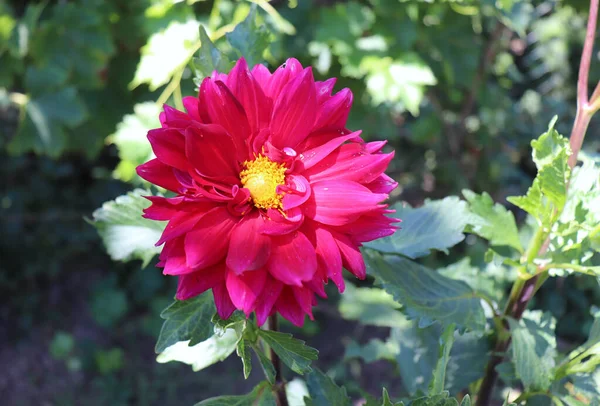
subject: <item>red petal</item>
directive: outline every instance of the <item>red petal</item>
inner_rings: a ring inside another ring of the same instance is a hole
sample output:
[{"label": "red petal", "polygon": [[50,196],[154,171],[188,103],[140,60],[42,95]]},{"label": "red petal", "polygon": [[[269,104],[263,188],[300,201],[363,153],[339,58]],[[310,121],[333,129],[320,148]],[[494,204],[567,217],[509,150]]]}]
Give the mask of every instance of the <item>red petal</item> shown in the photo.
[{"label": "red petal", "polygon": [[258,326],[262,326],[267,319],[272,314],[273,306],[279,297],[283,287],[282,283],[267,275],[263,291],[260,295],[256,303],[255,310],[257,318],[257,322]]},{"label": "red petal", "polygon": [[256,209],[253,212],[245,216],[236,226],[232,231],[226,263],[229,268],[235,273],[240,274],[248,270],[255,270],[261,268],[267,261],[269,257],[271,249],[271,237],[261,234],[260,230],[263,226],[264,221]]},{"label": "red petal", "polygon": [[227,273],[226,284],[229,295],[236,308],[243,311],[248,316],[254,310],[254,306],[262,291],[266,281],[267,273],[265,270],[261,270],[246,272],[239,276],[229,270]]},{"label": "red petal", "polygon": [[173,192],[178,193],[182,187],[175,176],[171,167],[163,163],[157,159],[153,159],[141,165],[136,168],[137,174],[142,178],[151,183],[164,188]]},{"label": "red petal", "polygon": [[266,95],[273,100],[277,100],[287,84],[297,76],[303,69],[302,65],[294,58],[290,58],[275,71],[268,81],[266,88],[263,85],[263,89]]},{"label": "red petal", "polygon": [[207,177],[235,183],[238,181],[239,169],[235,155],[235,145],[231,137],[221,126],[212,124],[207,125],[203,124],[198,124],[195,126],[190,126],[185,133],[185,150],[187,158],[193,167],[201,174]]},{"label": "red petal", "polygon": [[311,188],[309,183],[305,177],[300,175],[292,175],[287,175],[287,189],[289,189],[282,199],[283,209],[287,211],[293,208],[300,206],[308,200],[311,194]]},{"label": "red petal", "polygon": [[314,148],[307,150],[299,155],[297,160],[295,162],[297,170],[301,172],[309,169],[317,164],[346,142],[360,137],[361,131],[357,131],[347,135],[336,137]]},{"label": "red petal", "polygon": [[337,243],[330,232],[323,228],[320,227],[315,229],[316,239],[316,252],[320,265],[326,269],[327,276],[334,282],[340,292],[345,291],[345,283],[343,278],[342,259]]},{"label": "red petal", "polygon": [[315,250],[307,237],[302,233],[297,231],[293,233],[281,236],[272,240],[272,246],[271,255],[267,263],[267,267],[272,276],[287,285],[292,285],[301,286],[303,281],[311,280],[316,271],[317,263]]},{"label": "red petal", "polygon": [[331,94],[337,80],[336,78],[330,78],[325,81],[319,82],[321,81],[315,82],[315,86],[317,93],[317,103],[320,105],[324,103],[331,98]]},{"label": "red petal", "polygon": [[177,300],[185,300],[198,295],[222,283],[225,275],[225,267],[223,263],[193,273],[181,275],[178,278],[178,285],[176,297]]},{"label": "red petal", "polygon": [[368,183],[373,181],[385,171],[393,157],[395,153],[385,154],[379,154],[371,155],[365,152],[361,144],[347,144],[341,146],[338,151],[334,152],[304,173],[311,183],[324,180],[347,180],[362,183]]},{"label": "red petal", "polygon": [[185,239],[185,248],[187,265],[191,268],[200,269],[217,263],[224,259],[228,248],[230,235],[239,218],[231,215],[225,207],[218,207],[205,214],[192,231],[186,234]]},{"label": "red petal", "polygon": [[271,121],[271,143],[276,147],[280,149],[287,147],[293,148],[306,138],[313,126],[317,111],[316,98],[316,93],[314,85],[314,80],[311,69],[307,68],[293,80],[287,84],[276,101],[273,110],[273,115]]},{"label": "red petal", "polygon": [[199,112],[199,101],[197,97],[189,96],[185,96],[187,97],[183,97],[182,102],[189,116],[194,120],[200,122],[202,122]]},{"label": "red petal", "polygon": [[218,315],[223,319],[228,319],[235,310],[236,309],[230,297],[225,283],[223,282],[213,287],[213,293]]},{"label": "red petal", "polygon": [[291,287],[285,287],[278,299],[275,305],[278,312],[285,318],[291,322],[295,325],[299,327],[303,326],[305,317],[305,313],[301,307],[296,300]]},{"label": "red petal", "polygon": [[349,238],[336,232],[334,236],[341,253],[344,267],[350,272],[360,279],[364,279],[366,276],[366,268],[364,260],[358,246],[352,242]]},{"label": "red petal", "polygon": [[332,97],[320,106],[318,112],[316,122],[313,128],[313,131],[323,128],[344,128],[352,105],[353,97],[352,93],[349,88],[345,88]]},{"label": "red petal", "polygon": [[367,188],[355,182],[343,180],[335,181],[327,180],[312,184],[312,196],[304,207],[306,215],[316,221],[325,224],[338,226],[343,225],[356,220],[359,216],[382,207],[379,203],[387,198],[387,194],[377,194],[373,193]]},{"label": "red petal", "polygon": [[185,139],[179,130],[171,129],[165,129],[162,128],[149,131],[147,136],[151,144],[152,149],[159,160],[165,164],[183,171],[187,170],[188,165],[185,153]]}]

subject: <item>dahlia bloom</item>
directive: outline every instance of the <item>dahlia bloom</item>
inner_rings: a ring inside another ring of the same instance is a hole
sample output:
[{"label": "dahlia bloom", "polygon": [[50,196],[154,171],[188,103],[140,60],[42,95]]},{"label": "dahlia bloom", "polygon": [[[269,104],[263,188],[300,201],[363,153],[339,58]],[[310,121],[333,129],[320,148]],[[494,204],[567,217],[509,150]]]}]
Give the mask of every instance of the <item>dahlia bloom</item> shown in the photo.
[{"label": "dahlia bloom", "polygon": [[145,218],[169,222],[157,245],[164,244],[158,266],[164,267],[164,274],[179,276],[176,299],[185,300],[212,288],[219,316],[227,319],[236,308],[248,315],[255,311],[259,326],[276,311],[296,325],[302,325],[306,314],[311,317],[316,295],[325,297],[324,283],[331,279],[340,291],[344,290],[343,267],[359,278],[365,278],[365,264],[359,250],[361,243],[392,234],[395,220],[385,215],[391,212],[383,202],[398,183],[383,173],[394,154],[381,152],[385,142],[363,142],[359,132],[350,132],[345,126],[352,102],[352,94],[348,88],[332,94],[335,78],[320,82],[314,80],[311,68],[303,68],[297,60],[290,59],[273,73],[260,64],[250,71],[244,59],[240,59],[229,74],[215,73],[201,83],[198,97],[183,98],[186,114],[166,105],[159,118],[163,127],[149,131],[148,136],[156,158],[138,167],[137,172],[143,179],[176,193],[176,197],[147,197],[153,203],[144,213]]}]

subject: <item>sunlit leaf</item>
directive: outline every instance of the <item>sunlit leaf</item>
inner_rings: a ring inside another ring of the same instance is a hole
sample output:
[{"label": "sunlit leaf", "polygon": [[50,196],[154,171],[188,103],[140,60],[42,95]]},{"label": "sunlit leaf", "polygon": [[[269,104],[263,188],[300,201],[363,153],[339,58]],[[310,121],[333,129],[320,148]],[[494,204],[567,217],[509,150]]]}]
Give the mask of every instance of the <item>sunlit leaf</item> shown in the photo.
[{"label": "sunlit leaf", "polygon": [[276,399],[271,389],[271,385],[266,382],[263,382],[254,388],[252,392],[246,395],[236,396],[221,396],[205,400],[196,404],[196,406],[277,406]]},{"label": "sunlit leaf", "polygon": [[341,297],[339,305],[339,310],[342,316],[348,320],[357,320],[364,324],[369,325],[392,327],[400,325],[404,322],[404,316],[399,312],[400,305],[396,302],[390,294],[381,289],[371,288],[357,288],[350,283],[347,283],[345,292]]},{"label": "sunlit leaf", "polygon": [[264,23],[260,24],[257,20],[258,16],[255,5],[253,5],[250,10],[249,14],[243,22],[237,25],[235,29],[231,32],[226,34],[227,41],[246,59],[249,66],[253,66],[263,61],[263,54],[270,44],[271,36]]},{"label": "sunlit leaf", "polygon": [[450,352],[454,343],[455,324],[449,324],[445,329],[440,338],[440,342],[438,359],[432,375],[432,379],[429,386],[430,393],[435,394],[443,392],[446,379],[446,371],[450,356]]},{"label": "sunlit leaf", "polygon": [[312,369],[310,365],[312,361],[318,359],[318,351],[306,345],[302,340],[296,339],[290,334],[267,330],[259,330],[259,335],[280,358],[282,362],[295,372],[299,374],[309,373]]}]

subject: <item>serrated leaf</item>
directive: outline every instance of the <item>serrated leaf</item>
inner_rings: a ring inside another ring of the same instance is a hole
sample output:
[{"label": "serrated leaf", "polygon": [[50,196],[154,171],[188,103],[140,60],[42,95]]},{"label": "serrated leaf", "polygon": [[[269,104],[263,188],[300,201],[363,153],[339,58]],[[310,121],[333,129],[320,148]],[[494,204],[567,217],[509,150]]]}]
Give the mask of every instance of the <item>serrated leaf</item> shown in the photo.
[{"label": "serrated leaf", "polygon": [[430,269],[404,258],[389,256],[384,257],[378,253],[366,250],[365,256],[369,273],[376,277],[377,283],[397,301],[405,307],[405,312],[411,317],[420,319],[419,325],[425,327],[438,321],[444,325],[455,323],[461,329],[467,329],[477,331],[484,331],[486,322],[483,308],[475,292],[464,282],[450,279],[441,275]]},{"label": "serrated leaf", "polygon": [[236,352],[238,356],[239,356],[241,360],[243,365],[243,369],[244,379],[248,379],[250,375],[252,367],[251,360],[251,356],[249,344],[245,339],[240,339],[237,345]]},{"label": "serrated leaf", "polygon": [[142,49],[142,56],[136,70],[135,76],[128,87],[133,88],[147,82],[152,92],[168,82],[176,71],[184,67],[191,59],[195,44],[198,40],[198,35],[199,23],[192,19],[184,23],[175,21],[171,22],[165,30],[156,33],[151,36],[146,44]]},{"label": "serrated leaf", "polygon": [[242,23],[238,24],[232,32],[226,34],[226,37],[231,46],[237,50],[241,56],[245,58],[249,66],[253,66],[263,61],[263,53],[269,47],[271,40],[271,35],[267,29],[265,23],[261,24],[257,21],[258,15],[256,9],[256,5],[253,4],[246,19]]},{"label": "serrated leaf", "polygon": [[333,405],[338,406],[351,406],[351,400],[347,395],[345,388],[337,386],[333,380],[318,369],[314,369],[311,373],[307,375],[307,384],[310,396],[310,399],[305,398],[306,406],[329,406]]},{"label": "serrated leaf", "polygon": [[157,353],[161,353],[168,347],[178,342],[190,340],[189,345],[193,346],[210,338],[213,334],[213,327],[211,319],[216,310],[211,292],[208,291],[198,296],[184,301],[175,301],[161,313],[161,317],[165,319],[155,349]]},{"label": "serrated leaf", "polygon": [[238,396],[221,396],[205,400],[196,404],[195,406],[277,406],[276,399],[268,382],[263,382],[254,388],[252,392],[246,395]]},{"label": "serrated leaf", "polygon": [[357,320],[366,325],[372,325],[386,327],[391,327],[403,325],[404,321],[404,317],[399,310],[401,306],[396,302],[390,294],[381,289],[373,288],[358,288],[347,282],[345,292],[341,297],[339,305],[339,310],[343,318],[350,320]]},{"label": "serrated leaf", "polygon": [[[216,363],[224,360],[233,353],[239,340],[237,335],[234,330],[229,330],[222,335],[214,335],[207,339],[197,344],[190,346],[191,341],[179,341],[174,344],[169,346],[157,356],[156,360],[160,363],[165,363],[173,361],[181,362],[192,366],[193,371],[196,372]],[[244,367],[244,374],[246,374],[246,367]]]},{"label": "serrated leaf", "polygon": [[446,370],[450,356],[450,352],[454,343],[455,324],[449,324],[444,331],[440,339],[440,346],[438,352],[438,359],[432,375],[432,379],[429,386],[429,392],[433,394],[441,393],[444,389],[444,385],[446,380]]},{"label": "serrated leaf", "polygon": [[252,348],[257,356],[261,365],[263,371],[268,382],[274,385],[276,382],[276,372],[274,367],[271,361],[261,349],[256,345],[252,345]]},{"label": "serrated leaf", "polygon": [[410,258],[415,258],[428,255],[431,250],[439,250],[445,252],[451,247],[462,241],[465,237],[463,231],[468,221],[469,216],[466,203],[456,197],[452,196],[442,200],[426,201],[424,205],[418,208],[397,204],[391,207],[397,211],[393,216],[402,220],[401,227],[394,235],[363,244],[363,245],[384,253],[401,254]]},{"label": "serrated leaf", "polygon": [[469,190],[463,190],[463,194],[469,203],[469,208],[471,215],[468,223],[470,227],[468,231],[488,240],[491,245],[501,246],[505,245],[515,248],[519,253],[523,251],[514,217],[512,213],[503,206],[493,201],[489,194],[485,193],[478,195]]},{"label": "serrated leaf", "polygon": [[460,406],[471,406],[472,403],[469,395],[467,395],[469,394],[465,395],[461,402]]},{"label": "serrated leaf", "polygon": [[554,332],[555,322],[550,313],[528,312],[521,321],[508,319],[512,337],[512,358],[517,376],[522,382],[527,390],[537,390],[546,391],[550,386],[554,377],[553,369],[555,365],[556,347],[556,340]]},{"label": "serrated leaf", "polygon": [[[542,210],[543,206],[543,198],[540,186],[539,179],[535,178],[532,185],[524,196],[513,196],[507,197],[507,201],[522,209],[540,220],[544,224],[549,224],[549,217]],[[545,214],[544,218],[540,215]]]},{"label": "serrated leaf", "polygon": [[318,350],[305,345],[304,341],[295,338],[290,334],[266,330],[259,330],[258,334],[280,358],[282,362],[295,372],[299,374],[309,373],[312,369],[310,365],[312,361],[318,359]]},{"label": "serrated leaf", "polygon": [[435,395],[418,398],[408,403],[408,406],[459,406],[458,401],[454,398],[450,398],[447,391]]},{"label": "serrated leaf", "polygon": [[195,58],[193,58],[193,64],[195,71],[195,76],[196,84],[199,85],[200,80],[211,75],[215,71],[226,73],[230,70],[233,65],[233,62],[215,46],[206,32],[204,27],[200,26],[199,31],[201,46]]},{"label": "serrated leaf", "polygon": [[373,339],[363,346],[359,345],[356,341],[351,341],[346,347],[344,355],[344,359],[360,358],[364,360],[364,362],[368,363],[384,359],[393,361],[399,352],[400,351],[399,344],[396,340],[389,339],[385,342],[379,339]]},{"label": "serrated leaf", "polygon": [[141,259],[145,267],[154,256],[160,252],[161,248],[155,246],[156,240],[158,242],[166,223],[149,220],[142,217],[142,210],[149,206],[149,201],[141,196],[152,194],[142,189],[137,189],[125,195],[119,196],[113,201],[107,202],[93,213],[93,224],[98,231],[110,256],[113,260],[124,261],[135,259]]},{"label": "serrated leaf", "polygon": [[148,141],[147,136],[148,131],[155,128],[160,128],[159,116],[161,109],[155,102],[146,102],[134,105],[134,113],[125,115],[122,120],[117,126],[116,132],[109,137],[109,141],[115,144],[118,148],[120,161],[113,174],[116,178],[126,182],[136,180],[138,183],[143,181],[136,174],[136,167],[150,160],[154,155],[152,151],[151,145]]},{"label": "serrated leaf", "polygon": [[566,201],[567,189],[567,184],[570,174],[570,170],[567,162],[569,155],[567,151],[568,146],[564,148],[551,162],[550,164],[546,165],[539,170],[537,179],[539,179],[541,189],[544,195],[554,204],[555,208],[559,211],[564,207]]},{"label": "serrated leaf", "polygon": [[555,116],[549,125],[547,132],[543,133],[538,139],[532,140],[531,145],[533,149],[532,153],[532,157],[538,169],[541,169],[545,166],[551,164],[555,157],[561,154],[563,150],[569,146],[569,140],[561,136],[554,128],[557,118]]}]

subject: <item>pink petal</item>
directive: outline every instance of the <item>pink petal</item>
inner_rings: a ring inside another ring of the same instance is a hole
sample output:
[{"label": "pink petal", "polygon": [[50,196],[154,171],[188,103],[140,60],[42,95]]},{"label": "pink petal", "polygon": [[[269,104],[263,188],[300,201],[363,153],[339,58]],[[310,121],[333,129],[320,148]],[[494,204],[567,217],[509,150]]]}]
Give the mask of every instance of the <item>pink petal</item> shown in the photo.
[{"label": "pink petal", "polygon": [[316,103],[316,94],[314,84],[314,80],[311,69],[307,68],[300,74],[286,85],[281,94],[276,100],[271,121],[271,143],[276,147],[280,149],[287,147],[293,148],[299,143],[304,140],[313,126],[316,115],[317,108]]},{"label": "pink petal", "polygon": [[301,153],[296,161],[298,171],[301,172],[309,169],[317,164],[347,141],[360,137],[361,131],[358,131],[347,135],[336,137],[314,148]]},{"label": "pink petal", "polygon": [[312,312],[312,308],[314,301],[314,296],[313,292],[309,289],[305,287],[291,287],[291,289],[297,302],[301,309],[304,313],[308,314],[310,319],[314,320]]},{"label": "pink petal", "polygon": [[[200,111],[203,120],[208,118],[210,123],[219,125],[225,129],[231,136],[235,147],[236,158],[242,163],[247,157],[247,149],[245,141],[250,138],[250,129],[246,115],[242,106],[223,82],[219,81],[214,82],[209,78],[205,78],[201,85],[199,95],[200,103],[202,107]],[[206,110],[203,116],[202,108]]]},{"label": "pink petal", "polygon": [[187,274],[180,275],[178,278],[178,286],[176,296],[176,300],[185,300],[198,295],[218,285],[221,285],[225,275],[225,268],[223,263],[202,270]]},{"label": "pink petal", "polygon": [[350,272],[360,279],[364,279],[366,276],[366,268],[364,260],[358,246],[347,237],[341,234],[337,233],[334,236],[342,256],[343,266]]},{"label": "pink petal", "polygon": [[315,82],[315,86],[317,93],[317,103],[320,105],[324,103],[331,98],[331,94],[337,80],[336,78],[331,78],[321,82],[319,81]]},{"label": "pink petal", "polygon": [[273,312],[273,306],[279,297],[283,287],[282,283],[267,275],[263,291],[260,295],[256,303],[255,308],[258,326],[262,326],[267,319]]},{"label": "pink petal", "polygon": [[256,209],[253,212],[245,216],[235,227],[232,232],[226,262],[228,267],[238,275],[244,272],[258,269],[265,265],[269,257],[271,249],[271,237],[261,234],[260,230],[263,226],[264,221]]},{"label": "pink petal", "polygon": [[207,177],[234,183],[238,181],[240,168],[235,158],[235,145],[231,137],[221,126],[212,124],[207,125],[201,124],[188,127],[185,133],[185,151],[187,158],[193,167],[201,174]]},{"label": "pink petal", "polygon": [[214,204],[206,204],[199,207],[199,210],[191,212],[182,211],[173,216],[165,228],[159,240],[155,245],[158,246],[165,242],[178,237],[192,230],[194,227],[206,213],[214,207]]},{"label": "pink petal", "polygon": [[282,200],[283,208],[286,211],[301,205],[309,199],[311,192],[311,188],[309,183],[305,177],[300,175],[292,175],[287,176],[286,180],[287,184],[285,188],[286,191]]},{"label": "pink petal", "polygon": [[272,100],[266,97],[262,89],[250,72],[244,58],[240,58],[230,73],[227,80],[227,85],[233,94],[243,107],[247,117],[251,132],[255,133],[268,126],[271,115],[272,107]]},{"label": "pink petal", "polygon": [[364,146],[367,152],[373,154],[381,152],[381,151],[387,143],[387,139],[382,141],[376,141],[365,143]]},{"label": "pink petal", "polygon": [[278,312],[285,318],[295,325],[299,327],[303,326],[305,317],[305,313],[301,307],[296,300],[291,287],[285,287],[278,299],[275,305]]},{"label": "pink petal", "polygon": [[353,241],[362,242],[366,242],[394,234],[398,227],[392,224],[399,222],[400,220],[395,218],[386,216],[384,213],[395,212],[392,210],[383,210],[366,214],[355,221],[346,225],[336,228],[337,231],[350,236]]},{"label": "pink petal", "polygon": [[153,159],[141,165],[136,168],[137,174],[143,179],[151,183],[164,188],[173,192],[178,193],[182,187],[173,173],[173,168],[163,163],[157,159]]},{"label": "pink petal", "polygon": [[282,235],[291,233],[299,228],[302,224],[304,220],[304,216],[302,210],[299,208],[292,208],[285,213],[285,217],[279,210],[271,209],[267,209],[267,216],[260,230],[261,233],[268,235]]},{"label": "pink petal", "polygon": [[190,117],[185,113],[178,110],[166,104],[163,105],[164,112],[164,116],[163,120],[165,125],[169,126],[170,122],[183,120],[184,121],[189,121]]},{"label": "pink petal", "polygon": [[182,98],[182,102],[189,116],[194,120],[200,122],[202,122],[199,112],[199,101],[197,97],[187,96]]},{"label": "pink petal", "polygon": [[303,281],[307,281],[311,279],[316,271],[317,265],[316,254],[314,248],[308,239],[303,233],[297,231],[293,233],[284,235],[277,238],[273,238],[272,243],[271,255],[267,263],[267,268],[272,276],[283,283],[289,285],[301,286]]},{"label": "pink petal", "polygon": [[323,128],[344,128],[352,105],[353,97],[352,92],[347,87],[325,102],[319,107],[317,116],[313,131]]},{"label": "pink petal", "polygon": [[373,155],[366,153],[361,145],[357,144],[347,144],[341,146],[338,150],[334,152],[304,173],[311,183],[326,180],[345,180],[354,181],[360,183],[368,183],[373,181],[387,169],[389,162],[393,159],[394,153],[386,154],[377,154]]},{"label": "pink petal", "polygon": [[196,226],[193,230],[186,234],[185,239],[185,245],[186,259],[187,263],[190,268],[199,269],[215,264],[223,260],[227,252],[231,232],[233,228],[237,223],[239,218],[231,215],[225,207],[218,207],[208,212]]},{"label": "pink petal", "polygon": [[[263,89],[266,95],[273,100],[277,100],[288,82],[297,76],[303,69],[302,65],[294,58],[290,58],[275,71],[268,81],[265,88],[263,84]],[[262,72],[257,72],[261,75],[265,74]],[[252,74],[255,74],[254,70]]]},{"label": "pink petal", "polygon": [[153,150],[157,158],[166,165],[185,171],[188,166],[187,159],[185,155],[185,139],[179,130],[171,129],[165,129],[162,128],[149,131],[147,136],[151,144]]},{"label": "pink petal", "polygon": [[372,192],[377,193],[383,193],[388,194],[397,187],[398,183],[393,179],[384,173],[381,174],[381,175],[371,182],[365,186],[369,188]]},{"label": "pink petal", "polygon": [[223,282],[213,287],[213,293],[218,315],[222,319],[228,319],[235,310],[236,309],[230,297],[225,283]]},{"label": "pink petal", "polygon": [[342,257],[336,241],[330,232],[324,228],[320,227],[315,228],[316,240],[316,252],[319,263],[326,271],[327,276],[334,282],[340,292],[345,291],[345,283],[343,278]]},{"label": "pink petal", "polygon": [[241,275],[237,275],[231,271],[227,271],[226,282],[227,290],[232,301],[236,308],[243,311],[248,316],[254,310],[254,306],[262,291],[267,277],[267,272],[263,270],[259,270],[255,271],[245,272]]},{"label": "pink petal", "polygon": [[143,210],[143,217],[151,220],[164,221],[169,220],[176,214],[182,211],[181,207],[189,207],[189,205],[180,205],[184,197],[165,198],[160,196],[144,196],[145,199],[149,200],[152,204]]},{"label": "pink petal", "polygon": [[194,272],[194,270],[188,267],[185,260],[185,254],[183,246],[183,238],[177,238],[167,242],[162,251],[160,257],[163,268],[163,274],[168,275],[175,275],[188,274]]},{"label": "pink petal", "polygon": [[356,182],[343,180],[336,181],[328,180],[317,182],[312,185],[312,196],[304,207],[306,216],[318,222],[329,225],[340,226],[356,220],[361,215],[382,207],[379,203],[387,198],[387,194],[375,194],[365,187]]}]

